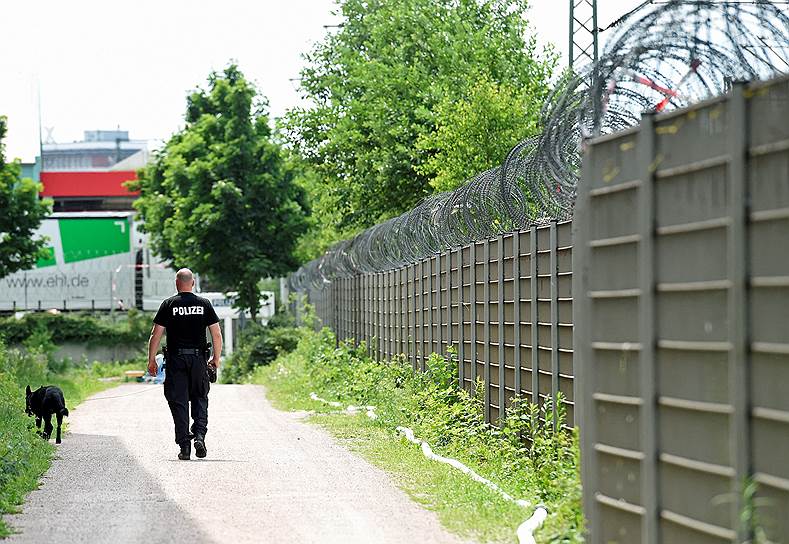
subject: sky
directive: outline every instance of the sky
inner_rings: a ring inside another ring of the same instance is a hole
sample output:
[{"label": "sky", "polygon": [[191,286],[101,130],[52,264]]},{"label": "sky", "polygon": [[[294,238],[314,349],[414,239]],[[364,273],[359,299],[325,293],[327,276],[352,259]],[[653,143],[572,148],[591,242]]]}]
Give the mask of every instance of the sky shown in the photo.
[{"label": "sky", "polygon": [[[204,83],[211,70],[222,70],[232,59],[269,99],[271,114],[276,117],[302,103],[296,80],[303,63],[302,55],[340,20],[332,13],[336,8],[334,0],[225,0],[221,2],[201,0],[138,0],[121,4],[104,0],[73,0],[66,2],[51,0],[4,0],[0,5],[3,30],[0,34],[0,114],[9,117],[9,132],[6,138],[6,156],[31,163],[38,151],[39,134],[38,107],[40,94],[42,136],[58,142],[80,141],[85,130],[122,128],[129,131],[131,139],[165,140],[182,126],[187,92]],[[532,0],[529,17],[540,45],[554,43],[558,52],[567,58],[569,0]],[[598,25],[604,26],[639,4],[642,0],[600,0]]]}]

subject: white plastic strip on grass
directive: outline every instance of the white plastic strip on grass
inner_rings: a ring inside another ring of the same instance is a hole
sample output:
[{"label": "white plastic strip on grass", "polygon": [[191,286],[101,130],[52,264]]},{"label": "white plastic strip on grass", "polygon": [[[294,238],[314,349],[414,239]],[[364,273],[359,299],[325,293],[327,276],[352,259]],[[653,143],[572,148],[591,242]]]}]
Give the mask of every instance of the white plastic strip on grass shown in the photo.
[{"label": "white plastic strip on grass", "polygon": [[[376,419],[375,408],[374,406],[359,406],[349,405],[342,411],[351,415],[354,415],[362,411],[365,411],[368,418],[372,419]],[[320,397],[314,392],[310,394],[310,398],[315,401],[323,403],[333,407],[342,408],[342,404],[335,401],[329,401]]]},{"label": "white plastic strip on grass", "polygon": [[371,419],[377,419],[377,415],[376,415],[374,406],[356,406],[350,405],[344,410],[348,413],[352,415],[360,412],[365,411],[367,417]]},{"label": "white plastic strip on grass", "polygon": [[317,394],[313,392],[309,395],[312,400],[320,402],[328,405],[334,407],[341,407],[342,405],[341,403],[334,401],[329,401],[322,398],[317,395]]},{"label": "white plastic strip on grass", "polygon": [[[412,429],[405,427],[397,427],[397,431],[412,443],[420,446],[424,456],[432,460],[446,464],[466,474],[472,479],[484,485],[500,495],[506,500],[527,508],[531,506],[529,502],[522,499],[516,499],[507,493],[496,484],[480,475],[456,459],[444,457],[435,453],[427,442],[416,438]],[[544,506],[539,505],[532,516],[521,524],[516,531],[520,544],[536,544],[533,533],[543,522],[547,516],[547,511]]]},{"label": "white plastic strip on grass", "polygon": [[433,452],[429,444],[425,441],[416,438],[412,429],[404,427],[397,427],[396,430],[408,440],[413,443],[420,446],[424,455],[428,458],[439,462],[447,464],[466,474],[472,479],[482,484],[501,495],[505,499],[526,508],[530,507],[530,503],[521,499],[516,499],[507,493],[496,484],[478,474],[458,460],[441,456]]},{"label": "white plastic strip on grass", "polygon": [[[501,495],[505,499],[527,509],[531,506],[529,502],[522,499],[516,499],[507,493],[496,484],[480,475],[456,459],[444,457],[435,453],[427,442],[416,438],[412,429],[399,426],[395,429],[408,440],[414,444],[419,445],[425,457],[435,461],[447,464],[469,476],[469,477]],[[542,525],[548,514],[547,510],[544,506],[538,505],[531,517],[518,526],[517,533],[519,544],[536,544],[533,532]],[[362,407],[349,405],[342,412],[355,415],[365,409],[368,418],[377,419],[374,406],[368,406]],[[335,401],[329,401],[320,397],[314,392],[309,395],[312,400],[326,404],[333,407],[342,408],[342,404]]]},{"label": "white plastic strip on grass", "polygon": [[544,506],[540,505],[535,510],[531,517],[522,523],[518,528],[516,533],[520,544],[536,544],[536,541],[532,533],[539,528],[546,519],[548,514],[547,510]]}]

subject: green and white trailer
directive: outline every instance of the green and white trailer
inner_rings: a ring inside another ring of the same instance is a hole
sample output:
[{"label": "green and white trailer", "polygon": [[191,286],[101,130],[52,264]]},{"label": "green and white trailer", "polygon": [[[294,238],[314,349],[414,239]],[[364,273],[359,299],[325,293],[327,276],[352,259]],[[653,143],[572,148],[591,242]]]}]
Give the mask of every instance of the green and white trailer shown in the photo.
[{"label": "green and white trailer", "polygon": [[134,212],[97,212],[56,212],[43,221],[35,235],[47,239],[47,255],[32,269],[15,273],[0,279],[0,311],[39,310],[53,309],[66,310],[92,309],[99,310],[127,309],[133,307],[155,311],[162,300],[174,292],[173,271],[149,249],[146,235],[140,231]]}]

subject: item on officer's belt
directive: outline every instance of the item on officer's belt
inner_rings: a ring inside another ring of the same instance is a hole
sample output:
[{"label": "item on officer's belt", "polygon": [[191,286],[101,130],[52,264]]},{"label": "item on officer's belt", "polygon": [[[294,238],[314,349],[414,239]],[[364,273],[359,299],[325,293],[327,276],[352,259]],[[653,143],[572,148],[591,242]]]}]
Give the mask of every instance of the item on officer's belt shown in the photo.
[{"label": "item on officer's belt", "polygon": [[[206,373],[208,379],[210,383],[215,383],[217,380],[217,370],[216,366],[212,363],[208,361]],[[203,352],[204,356],[207,361],[211,358],[212,354],[212,344],[206,343],[203,348]]]}]

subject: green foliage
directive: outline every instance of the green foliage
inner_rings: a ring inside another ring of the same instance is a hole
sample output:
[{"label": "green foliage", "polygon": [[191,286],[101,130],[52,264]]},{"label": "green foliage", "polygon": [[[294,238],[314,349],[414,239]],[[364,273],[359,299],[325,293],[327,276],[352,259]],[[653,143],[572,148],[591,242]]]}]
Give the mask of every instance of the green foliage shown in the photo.
[{"label": "green foliage", "polygon": [[279,299],[280,289],[280,278],[267,278],[260,280],[259,284],[261,291],[270,291],[274,293],[275,299]]},{"label": "green foliage", "polygon": [[[54,448],[37,436],[31,428],[31,419],[24,413],[25,407],[24,390],[18,386],[15,375],[9,371],[5,349],[0,344],[0,419],[3,423],[0,427],[0,514],[12,512],[30,490],[36,487],[40,475],[48,468]],[[7,536],[10,530],[0,518],[0,537]]]},{"label": "green foliage", "polygon": [[34,232],[42,221],[51,211],[51,200],[38,198],[41,185],[30,179],[22,179],[19,161],[6,163],[4,139],[7,131],[7,118],[0,115],[0,278],[20,270],[32,268],[38,260],[46,255],[47,239],[33,239]]},{"label": "green foliage", "polygon": [[296,347],[301,336],[301,330],[295,327],[292,319],[285,312],[280,312],[265,326],[255,323],[251,323],[241,332],[237,349],[226,361],[223,367],[221,375],[222,383],[239,383],[245,380],[256,367],[269,364],[281,354],[293,351]]},{"label": "green foliage", "polygon": [[467,95],[458,100],[446,96],[438,106],[436,112],[436,127],[434,131],[422,135],[417,142],[417,148],[426,152],[429,158],[415,168],[421,173],[431,178],[430,184],[438,192],[449,191],[459,187],[472,176],[501,164],[512,147],[525,138],[540,132],[539,113],[548,90],[543,81],[530,81],[529,85],[517,88],[505,83],[499,84],[483,78],[469,89]]},{"label": "green foliage", "polygon": [[108,317],[81,313],[29,313],[18,319],[12,316],[0,318],[0,334],[9,345],[31,344],[39,346],[48,344],[46,340],[56,343],[72,341],[83,342],[94,345],[142,345],[147,339],[150,332],[151,317],[136,310],[131,310],[123,317],[119,317],[117,321],[111,321]]},{"label": "green foliage", "polygon": [[282,147],[273,140],[264,98],[257,98],[256,90],[235,65],[230,65],[223,72],[210,74],[207,89],[198,89],[188,97],[186,127],[172,137],[130,187],[141,190],[141,196],[134,204],[143,217],[145,230],[151,234],[152,244],[160,255],[174,262],[176,267],[187,266],[209,277],[211,283],[226,291],[237,291],[239,307],[249,309],[254,316],[258,310],[261,278],[283,275],[298,265],[293,253],[297,241],[306,228],[304,194],[294,181],[296,173],[284,159]]},{"label": "green foliage", "polygon": [[767,537],[767,532],[762,524],[762,518],[760,514],[760,508],[768,508],[774,505],[770,499],[758,496],[759,484],[752,478],[747,478],[743,483],[742,487],[743,507],[740,513],[740,521],[744,529],[753,536],[751,540],[752,544],[776,544]]},{"label": "green foliage", "polygon": [[[317,171],[319,191],[312,192],[318,229],[329,228],[328,237],[350,233],[410,209],[430,191],[429,181],[436,168],[423,167],[435,147],[440,154],[451,144],[446,133],[434,144],[416,145],[449,120],[446,112],[441,118],[440,105],[446,110],[453,102],[475,96],[474,88],[481,80],[508,89],[524,89],[518,99],[542,101],[556,58],[550,53],[538,53],[526,18],[527,0],[344,0],[338,3],[342,23],[306,56],[307,66],[301,71],[301,89],[311,106],[291,110],[285,119],[290,139]],[[503,140],[511,141],[512,126],[500,135]],[[524,137],[534,129],[528,124],[521,129]],[[480,153],[487,158],[492,152],[484,148]],[[486,121],[488,127],[495,129],[498,123]],[[464,177],[478,173],[469,170]],[[528,105],[529,116],[535,107]]]},{"label": "green foliage", "polygon": [[355,229],[348,227],[341,227],[343,220],[343,211],[346,206],[341,193],[333,190],[325,184],[316,169],[308,166],[305,161],[301,160],[301,168],[304,173],[299,179],[299,183],[307,195],[308,205],[312,211],[311,215],[307,218],[308,227],[305,233],[299,240],[296,247],[295,255],[299,261],[303,263],[319,257],[336,242],[350,236],[360,229]]},{"label": "green foliage", "polygon": [[506,501],[483,486],[461,477],[447,475],[443,466],[433,462],[424,465],[417,450],[412,444],[401,441],[391,432],[397,426],[411,427],[419,437],[429,442],[437,453],[460,460],[485,477],[499,484],[511,495],[528,500],[532,505],[545,504],[550,514],[537,536],[539,542],[583,542],[578,435],[561,427],[564,416],[562,399],[557,403],[558,428],[553,427],[553,407],[549,402],[539,407],[515,398],[500,425],[486,424],[483,409],[484,386],[480,381],[472,394],[456,386],[456,360],[433,354],[428,358],[425,372],[415,372],[404,358],[396,358],[388,363],[378,363],[366,355],[366,346],[335,345],[335,337],[327,328],[317,334],[306,329],[296,350],[253,372],[252,381],[265,384],[274,401],[282,407],[327,412],[334,408],[308,400],[310,392],[346,404],[376,406],[377,419],[373,422],[362,416],[345,425],[330,417],[328,425],[331,430],[338,429],[342,437],[364,446],[361,451],[376,463],[393,470],[406,482],[419,481],[425,487],[413,488],[408,482],[404,486],[422,501],[431,504],[449,529],[481,540],[514,541],[516,527],[529,515],[524,509]]}]

